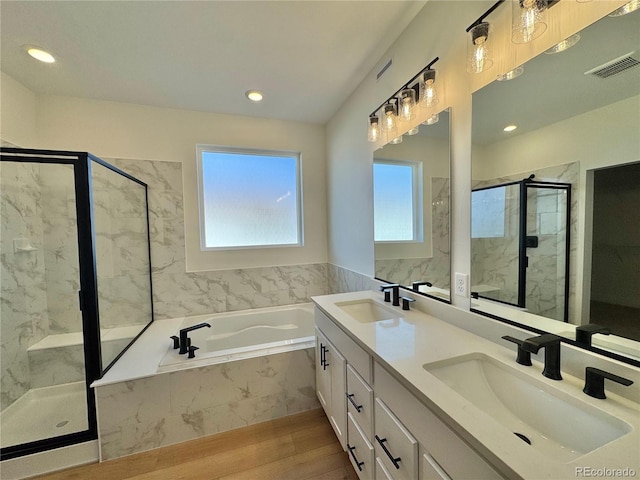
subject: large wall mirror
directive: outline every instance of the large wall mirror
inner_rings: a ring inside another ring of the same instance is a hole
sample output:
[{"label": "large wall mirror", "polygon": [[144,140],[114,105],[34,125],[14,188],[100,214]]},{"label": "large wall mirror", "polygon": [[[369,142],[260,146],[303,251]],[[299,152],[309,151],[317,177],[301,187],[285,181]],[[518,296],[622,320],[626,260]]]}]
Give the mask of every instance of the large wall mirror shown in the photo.
[{"label": "large wall mirror", "polygon": [[[626,15],[605,17],[579,32],[579,41],[569,49],[555,53],[547,51],[523,65],[521,74],[508,81],[495,81],[473,94],[472,212],[471,267],[472,310],[525,326],[529,330],[556,333],[575,343],[577,327],[595,323],[606,330],[576,343],[640,366],[640,10]],[[599,332],[599,326],[586,327]]]},{"label": "large wall mirror", "polygon": [[450,300],[450,116],[447,108],[420,126],[415,135],[403,135],[401,143],[386,145],[374,153],[373,167],[374,173],[374,209],[375,273],[377,278],[391,283],[395,283],[446,302]]}]

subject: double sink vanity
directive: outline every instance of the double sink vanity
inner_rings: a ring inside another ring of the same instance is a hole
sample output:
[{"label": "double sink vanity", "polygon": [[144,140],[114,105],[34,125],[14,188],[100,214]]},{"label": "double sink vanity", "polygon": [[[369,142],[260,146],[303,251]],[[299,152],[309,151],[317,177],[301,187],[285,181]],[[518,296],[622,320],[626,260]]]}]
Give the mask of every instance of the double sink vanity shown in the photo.
[{"label": "double sink vanity", "polygon": [[583,393],[586,379],[562,372],[562,381],[554,380],[542,375],[544,363],[534,354],[532,366],[516,364],[516,345],[508,348],[471,333],[413,308],[409,311],[385,302],[381,295],[372,291],[315,297],[317,395],[342,445],[361,479],[393,479],[578,478],[582,476],[636,476],[640,474],[640,406],[636,402],[608,390],[610,380],[605,381],[606,399],[598,399]]}]

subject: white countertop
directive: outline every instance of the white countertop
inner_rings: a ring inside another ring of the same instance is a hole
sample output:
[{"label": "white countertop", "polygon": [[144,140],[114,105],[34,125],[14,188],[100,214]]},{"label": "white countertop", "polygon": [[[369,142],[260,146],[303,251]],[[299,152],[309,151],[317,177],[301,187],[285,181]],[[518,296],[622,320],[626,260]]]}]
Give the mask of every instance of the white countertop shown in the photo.
[{"label": "white countertop", "polygon": [[[550,380],[541,375],[543,365],[532,355],[534,365],[530,367],[518,365],[515,361],[516,347],[508,349],[417,310],[405,311],[384,302],[378,292],[365,291],[351,293],[313,297],[317,306],[336,321],[337,325],[369,353],[457,433],[489,460],[498,465],[502,464],[524,478],[550,478],[554,479],[577,478],[576,467],[613,469],[628,467],[640,474],[640,405],[608,391],[606,400],[596,399],[583,394],[584,379],[573,377],[563,372],[563,381]],[[573,396],[630,424],[633,431],[567,464],[547,458],[518,439],[507,429],[421,367],[428,363],[475,352],[481,352],[515,368],[549,386]],[[361,323],[344,312],[336,302],[371,299],[388,308],[397,309],[400,319],[396,321]]]}]

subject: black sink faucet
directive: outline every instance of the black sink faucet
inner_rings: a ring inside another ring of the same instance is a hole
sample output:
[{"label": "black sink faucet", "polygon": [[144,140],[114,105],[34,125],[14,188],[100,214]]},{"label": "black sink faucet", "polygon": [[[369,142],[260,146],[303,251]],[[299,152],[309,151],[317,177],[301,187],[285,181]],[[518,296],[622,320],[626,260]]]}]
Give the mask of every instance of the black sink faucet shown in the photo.
[{"label": "black sink faucet", "polygon": [[605,335],[611,335],[611,330],[607,327],[595,324],[587,324],[576,327],[575,335],[576,333],[576,342],[584,346],[591,346],[592,342],[592,336],[597,333]]},{"label": "black sink faucet", "polygon": [[418,281],[416,282],[412,282],[412,289],[414,292],[418,292],[420,291],[419,288],[420,286],[424,285],[428,287],[432,287],[433,286],[431,282],[425,281]]},{"label": "black sink faucet", "polygon": [[560,347],[561,337],[551,334],[544,334],[539,336],[526,339],[523,341],[521,347],[524,351],[537,354],[541,348],[545,348],[544,367],[542,374],[546,377],[555,380],[562,380],[560,369]]},{"label": "black sink faucet", "polygon": [[179,343],[180,349],[178,353],[181,354],[185,354],[189,352],[189,348],[190,344],[188,337],[188,332],[198,329],[206,327],[211,328],[211,325],[208,323],[201,323],[185,328],[181,329],[179,335]]},{"label": "black sink faucet", "polygon": [[[394,306],[398,306],[400,305],[399,296],[399,289],[400,285],[398,284],[388,284],[384,285],[381,285],[379,288],[380,291],[386,292],[391,289],[392,295],[392,305]],[[389,301],[386,296],[385,294],[385,301]]]}]

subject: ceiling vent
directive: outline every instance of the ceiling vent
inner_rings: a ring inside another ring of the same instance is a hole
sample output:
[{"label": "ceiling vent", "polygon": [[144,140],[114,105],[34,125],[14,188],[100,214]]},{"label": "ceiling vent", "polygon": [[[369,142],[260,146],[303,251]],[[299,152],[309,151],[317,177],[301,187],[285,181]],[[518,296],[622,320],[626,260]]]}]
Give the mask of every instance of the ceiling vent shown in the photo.
[{"label": "ceiling vent", "polygon": [[586,72],[585,75],[593,75],[601,79],[607,78],[637,66],[640,65],[640,60],[634,57],[635,52],[631,52],[592,69]]}]

